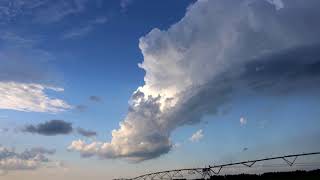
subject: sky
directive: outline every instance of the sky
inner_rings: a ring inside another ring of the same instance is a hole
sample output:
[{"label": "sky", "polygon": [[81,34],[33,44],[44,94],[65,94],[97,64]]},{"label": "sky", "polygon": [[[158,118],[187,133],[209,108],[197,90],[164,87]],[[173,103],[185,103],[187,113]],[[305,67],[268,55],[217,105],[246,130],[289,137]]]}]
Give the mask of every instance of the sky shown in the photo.
[{"label": "sky", "polygon": [[[320,81],[320,25],[318,21],[320,4],[319,0],[164,0],[158,1],[136,0],[1,0],[0,5],[0,179],[9,180],[27,179],[40,180],[55,180],[110,179],[122,177],[133,177],[149,172],[179,168],[196,167],[298,153],[319,151]],[[320,157],[302,158],[301,162],[319,162]]]}]

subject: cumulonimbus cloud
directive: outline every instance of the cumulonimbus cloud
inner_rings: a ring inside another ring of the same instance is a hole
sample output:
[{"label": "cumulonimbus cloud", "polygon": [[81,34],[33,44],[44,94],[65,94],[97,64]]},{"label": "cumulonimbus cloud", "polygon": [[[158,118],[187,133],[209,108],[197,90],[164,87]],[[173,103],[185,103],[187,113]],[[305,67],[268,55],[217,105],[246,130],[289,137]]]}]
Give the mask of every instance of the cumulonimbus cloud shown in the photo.
[{"label": "cumulonimbus cloud", "polygon": [[135,161],[141,161],[157,157],[170,151],[173,146],[169,136],[175,129],[184,125],[198,123],[204,115],[217,113],[221,107],[232,99],[234,92],[251,91],[256,93],[272,95],[292,93],[297,91],[311,93],[314,89],[319,90],[320,74],[320,40],[319,36],[320,26],[318,22],[320,2],[316,0],[305,1],[293,0],[272,1],[250,0],[199,0],[188,8],[185,17],[165,31],[154,29],[148,34],[140,39],[139,46],[145,59],[139,66],[147,72],[144,78],[145,84],[137,89],[131,97],[127,116],[120,123],[120,128],[112,131],[112,142],[97,142],[87,143],[81,140],[72,142],[68,149],[78,151],[85,157],[97,155],[102,158],[123,158]]}]

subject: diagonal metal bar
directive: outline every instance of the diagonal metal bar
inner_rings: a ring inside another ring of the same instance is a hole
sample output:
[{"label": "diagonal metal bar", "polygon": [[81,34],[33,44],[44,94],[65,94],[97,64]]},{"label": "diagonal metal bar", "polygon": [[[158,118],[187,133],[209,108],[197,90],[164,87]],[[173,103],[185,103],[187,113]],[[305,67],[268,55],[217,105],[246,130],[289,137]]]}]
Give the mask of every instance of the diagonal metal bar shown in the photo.
[{"label": "diagonal metal bar", "polygon": [[[216,167],[211,167],[209,166],[212,173],[216,175],[218,175],[222,169],[223,167],[224,166]],[[215,168],[219,169],[217,170],[219,171],[215,171]]]},{"label": "diagonal metal bar", "polygon": [[[302,156],[319,155],[320,153],[320,152],[314,152],[312,153],[306,153],[289,155],[266,158],[239,162],[235,163],[221,164],[222,165],[209,166],[209,172],[203,172],[204,169],[208,169],[208,168],[192,168],[178,169],[153,173],[151,173],[139,176],[131,179],[126,179],[129,180],[138,180],[150,177],[154,178],[155,177],[159,177],[160,179],[168,173],[179,171],[182,175],[182,172],[187,172],[188,174],[192,173],[196,173],[202,176],[209,173],[209,176],[211,172],[218,175],[223,167],[238,165],[244,165],[248,167],[252,167],[255,163],[264,161],[268,161],[278,159],[282,159],[290,166],[292,166],[295,162],[298,157]],[[293,161],[287,160],[290,158],[294,158]],[[167,175],[172,179],[171,174]],[[216,172],[215,169],[220,169]]]},{"label": "diagonal metal bar", "polygon": [[294,161],[291,161],[284,157],[285,158],[281,158],[290,166],[292,166],[298,157],[299,156],[294,156],[296,157],[292,160]]},{"label": "diagonal metal bar", "polygon": [[248,167],[251,167],[257,162],[255,161],[247,163],[241,163],[244,165]]}]

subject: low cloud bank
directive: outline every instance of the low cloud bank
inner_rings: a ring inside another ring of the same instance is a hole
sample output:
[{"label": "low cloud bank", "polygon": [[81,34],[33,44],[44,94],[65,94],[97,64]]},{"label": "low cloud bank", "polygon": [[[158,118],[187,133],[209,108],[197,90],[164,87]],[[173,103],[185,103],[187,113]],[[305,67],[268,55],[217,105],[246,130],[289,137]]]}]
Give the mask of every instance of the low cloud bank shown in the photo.
[{"label": "low cloud bank", "polygon": [[52,161],[46,156],[55,154],[55,150],[42,148],[42,147],[37,148],[33,148],[29,150],[28,149],[20,153],[16,152],[13,148],[8,148],[1,145],[0,146],[0,171],[5,172],[19,170],[34,170],[52,162]]}]

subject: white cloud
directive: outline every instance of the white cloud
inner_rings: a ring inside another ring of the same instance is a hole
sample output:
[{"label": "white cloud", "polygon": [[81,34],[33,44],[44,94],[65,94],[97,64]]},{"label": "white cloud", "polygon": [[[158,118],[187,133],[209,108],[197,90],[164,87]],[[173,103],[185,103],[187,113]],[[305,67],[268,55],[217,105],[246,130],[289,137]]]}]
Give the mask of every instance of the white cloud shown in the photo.
[{"label": "white cloud", "polygon": [[267,0],[268,2],[274,5],[277,10],[279,10],[285,7],[285,6],[282,0]]},{"label": "white cloud", "polygon": [[177,149],[181,147],[182,145],[182,143],[175,143],[173,146],[174,149]]},{"label": "white cloud", "polygon": [[82,28],[73,29],[67,32],[63,35],[63,39],[70,39],[83,36],[89,33],[93,30],[93,26],[89,25],[88,26],[80,27]]},{"label": "white cloud", "polygon": [[204,136],[203,134],[203,130],[201,129],[199,130],[192,135],[189,139],[191,142],[197,142],[201,140]]},{"label": "white cloud", "polygon": [[86,144],[85,142],[81,140],[76,140],[78,141],[73,141],[69,147],[68,146],[68,150],[72,150],[81,151],[81,155],[84,157],[89,157],[94,155],[98,153],[99,153],[100,148],[102,145],[102,143],[98,142],[94,142],[90,144]]},{"label": "white cloud", "polygon": [[96,26],[101,25],[106,23],[108,19],[105,17],[97,17],[97,18],[90,22],[86,25],[78,28],[71,29],[71,30],[64,33],[62,37],[64,39],[73,39],[75,38],[84,36],[88,34],[93,31],[96,27]]},{"label": "white cloud", "polygon": [[[207,114],[216,114],[224,104],[231,101],[235,91],[240,92],[248,90],[258,93],[276,94],[282,92],[289,92],[295,89],[301,90],[310,86],[320,87],[314,83],[319,81],[319,74],[317,69],[310,71],[306,69],[318,67],[311,64],[320,64],[313,58],[306,58],[305,53],[314,53],[319,52],[319,48],[313,51],[306,51],[310,45],[320,43],[319,37],[320,25],[318,21],[320,2],[316,0],[306,1],[286,1],[285,4],[293,8],[285,8],[283,12],[279,13],[266,1],[238,0],[205,0],[197,2],[188,8],[185,16],[177,23],[173,25],[167,30],[154,29],[140,40],[139,46],[145,59],[139,66],[147,72],[144,78],[145,84],[137,89],[131,97],[127,116],[121,121],[119,129],[112,130],[112,141],[89,143],[74,141],[69,149],[106,158],[122,158],[139,161],[155,158],[170,151],[173,146],[169,136],[176,128],[186,125],[200,122],[203,116]],[[256,71],[257,67],[261,67],[259,71]],[[74,143],[81,144],[76,147]],[[293,53],[296,56],[288,56]]]},{"label": "white cloud", "polygon": [[14,157],[13,158],[9,158],[2,160],[0,160],[0,169],[3,170],[20,170],[35,169],[39,167],[40,166],[40,162],[33,160],[25,160]]},{"label": "white cloud", "polygon": [[43,164],[47,164],[51,162],[50,161],[46,156],[47,155],[51,155],[55,153],[55,150],[49,150],[42,148],[35,148],[28,150],[23,151],[22,153],[18,153],[12,148],[7,148],[1,145],[0,146],[0,171],[2,171],[4,175],[6,171],[10,171],[17,170],[32,170],[37,169],[43,166]]},{"label": "white cloud", "polygon": [[1,22],[9,22],[13,19],[20,17],[29,17],[32,21],[42,23],[50,23],[59,21],[68,16],[72,14],[78,14],[86,10],[87,6],[88,0],[67,0],[69,1],[61,0],[52,1],[48,0],[30,0],[26,1],[16,0],[2,0],[0,3],[0,18]]},{"label": "white cloud", "polygon": [[38,47],[40,41],[36,38],[27,38],[22,35],[19,35],[13,32],[8,31],[4,30],[0,30],[0,41],[1,45],[0,50],[0,57],[1,61],[0,72],[0,81],[5,81],[28,82],[48,82],[48,77],[53,74],[49,66],[49,62],[54,59],[53,55],[47,51],[39,48]]},{"label": "white cloud", "polygon": [[244,117],[240,117],[240,122],[241,126],[245,126],[247,123],[247,119]]},{"label": "white cloud", "polygon": [[61,91],[64,89],[59,88],[59,89],[46,86],[45,85],[28,83],[8,82],[0,82],[0,109],[5,109],[21,111],[32,112],[48,112],[55,113],[59,112],[64,111],[71,108],[71,106],[63,100],[55,98],[50,98],[45,92],[46,89],[57,91]]},{"label": "white cloud", "polygon": [[120,0],[120,3],[121,11],[124,12],[126,11],[128,7],[133,1],[134,0]]},{"label": "white cloud", "polygon": [[64,91],[63,88],[52,86],[50,82],[54,82],[54,80],[50,77],[55,75],[51,70],[49,63],[54,57],[48,52],[38,48],[38,41],[35,39],[29,39],[14,33],[14,32],[1,31],[0,42],[1,42],[0,53],[1,64],[0,69],[0,109],[5,109],[22,111],[45,112],[57,113],[71,108],[70,105],[61,99],[50,97],[47,92],[48,90],[58,92]]},{"label": "white cloud", "polygon": [[0,128],[0,133],[5,133],[9,131],[9,129],[7,128]]},{"label": "white cloud", "polygon": [[94,24],[98,24],[96,25],[100,24],[104,24],[108,22],[108,18],[104,16],[102,16],[100,17],[95,18],[95,20],[91,22]]}]

